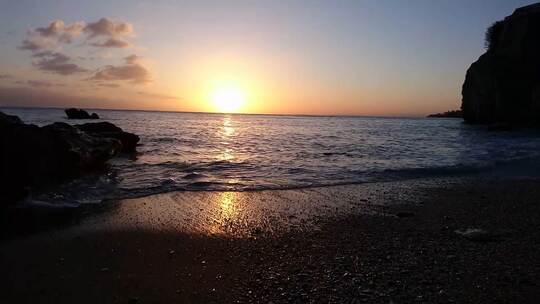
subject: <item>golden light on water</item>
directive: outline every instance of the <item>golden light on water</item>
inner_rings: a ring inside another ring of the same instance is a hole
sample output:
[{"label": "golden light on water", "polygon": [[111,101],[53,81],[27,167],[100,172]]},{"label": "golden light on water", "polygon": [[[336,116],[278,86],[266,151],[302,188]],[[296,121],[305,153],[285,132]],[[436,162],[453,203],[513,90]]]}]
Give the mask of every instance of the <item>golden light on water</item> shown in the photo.
[{"label": "golden light on water", "polygon": [[222,130],[223,139],[228,139],[233,136],[235,135],[235,128],[233,127],[231,117],[227,116],[223,118],[223,132]]},{"label": "golden light on water", "polygon": [[221,148],[220,155],[218,156],[220,160],[224,160],[228,161],[235,158],[233,149],[234,143],[235,129],[233,126],[230,115],[223,118],[223,128],[218,131],[221,138],[220,144]]}]

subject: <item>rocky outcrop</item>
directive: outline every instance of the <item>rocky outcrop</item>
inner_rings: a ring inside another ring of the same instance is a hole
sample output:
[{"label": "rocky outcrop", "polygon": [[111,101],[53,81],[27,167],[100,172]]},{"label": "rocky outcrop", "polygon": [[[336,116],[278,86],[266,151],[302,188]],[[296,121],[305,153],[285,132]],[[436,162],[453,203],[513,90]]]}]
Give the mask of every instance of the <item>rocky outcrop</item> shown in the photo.
[{"label": "rocky outcrop", "polygon": [[466,74],[466,78],[462,88],[462,110],[465,121],[469,123],[489,124],[540,125],[540,3],[517,9],[514,13],[503,20],[495,23],[487,30],[486,37],[487,51],[476,62],[471,65]]},{"label": "rocky outcrop", "polygon": [[55,123],[42,127],[22,123],[18,117],[0,113],[0,202],[14,202],[24,197],[27,193],[28,189],[41,188],[54,185],[85,173],[103,168],[107,160],[119,153],[122,148],[120,140],[110,137],[91,135],[77,128],[65,123]]},{"label": "rocky outcrop", "polygon": [[442,113],[431,114],[426,117],[433,118],[462,118],[463,116],[463,114],[461,110],[452,110],[454,111],[449,111]]},{"label": "rocky outcrop", "polygon": [[136,146],[140,140],[139,136],[135,135],[135,134],[123,131],[122,129],[111,123],[107,122],[100,122],[98,123],[88,123],[74,126],[79,129],[93,136],[104,138],[111,138],[116,139],[120,141],[122,145],[122,152],[135,152]]},{"label": "rocky outcrop", "polygon": [[12,115],[8,115],[4,113],[0,112],[0,126],[4,125],[17,124],[21,124],[23,123],[21,119],[19,117]]},{"label": "rocky outcrop", "polygon": [[100,118],[98,114],[96,113],[89,114],[88,112],[82,109],[72,108],[68,108],[70,109],[65,109],[65,113],[66,113],[68,119],[98,119]]}]

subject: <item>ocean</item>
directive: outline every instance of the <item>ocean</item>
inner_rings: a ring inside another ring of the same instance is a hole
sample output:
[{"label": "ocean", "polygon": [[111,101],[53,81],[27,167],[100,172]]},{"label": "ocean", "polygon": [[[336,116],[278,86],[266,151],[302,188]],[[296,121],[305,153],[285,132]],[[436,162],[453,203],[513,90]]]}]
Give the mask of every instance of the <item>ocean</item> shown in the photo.
[{"label": "ocean", "polygon": [[[137,197],[166,192],[188,190],[226,190],[237,191],[293,188],[401,180],[415,178],[467,174],[489,174],[512,162],[539,163],[526,161],[540,157],[540,133],[533,130],[514,132],[487,132],[484,127],[465,125],[458,119],[411,118],[288,116],[102,110],[95,110],[101,118],[142,137],[135,155],[123,155],[110,161],[110,167],[106,172],[83,177],[45,193],[33,193],[27,202],[60,206],[71,206],[88,203],[98,203],[104,200]],[[75,124],[83,121],[67,120],[62,109],[2,108],[3,112],[19,116],[24,122],[39,125],[60,121]]]}]

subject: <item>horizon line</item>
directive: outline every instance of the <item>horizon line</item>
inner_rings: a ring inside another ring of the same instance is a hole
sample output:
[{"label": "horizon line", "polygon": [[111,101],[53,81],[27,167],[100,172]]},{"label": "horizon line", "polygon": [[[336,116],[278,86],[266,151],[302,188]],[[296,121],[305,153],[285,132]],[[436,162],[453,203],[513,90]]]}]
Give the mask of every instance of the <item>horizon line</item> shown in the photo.
[{"label": "horizon line", "polygon": [[[280,113],[239,113],[215,112],[193,111],[171,110],[165,110],[133,109],[107,108],[79,108],[79,109],[103,111],[122,111],[145,112],[175,113],[196,114],[205,114],[228,115],[243,115],[266,116],[286,116],[309,117],[349,117],[354,118],[354,117],[377,118],[427,118],[427,114],[402,115],[377,115],[355,114],[302,114]],[[10,106],[0,105],[0,108],[23,109],[56,109],[64,111],[66,109],[71,107],[42,106],[37,107],[35,106]]]}]

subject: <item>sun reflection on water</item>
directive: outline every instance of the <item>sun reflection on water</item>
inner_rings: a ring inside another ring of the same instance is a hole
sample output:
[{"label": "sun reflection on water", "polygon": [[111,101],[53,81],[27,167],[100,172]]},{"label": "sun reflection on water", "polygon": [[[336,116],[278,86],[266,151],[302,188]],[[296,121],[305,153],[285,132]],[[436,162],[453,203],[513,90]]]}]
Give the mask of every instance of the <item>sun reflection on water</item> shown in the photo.
[{"label": "sun reflection on water", "polygon": [[232,121],[230,116],[225,116],[223,120],[223,129],[222,134],[224,138],[229,139],[229,138],[234,136],[235,134],[235,129],[232,125]]},{"label": "sun reflection on water", "polygon": [[230,145],[234,144],[233,139],[236,134],[236,131],[232,124],[232,120],[230,116],[225,116],[223,119],[223,125],[219,132],[221,139],[221,143],[222,147],[221,152],[218,159],[227,161],[235,159],[234,151]]}]

